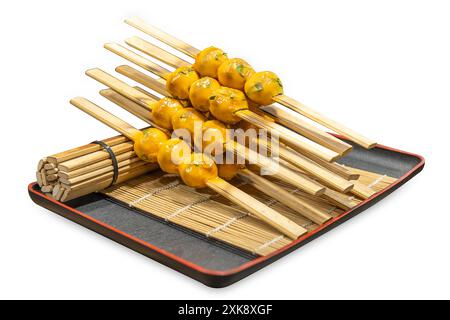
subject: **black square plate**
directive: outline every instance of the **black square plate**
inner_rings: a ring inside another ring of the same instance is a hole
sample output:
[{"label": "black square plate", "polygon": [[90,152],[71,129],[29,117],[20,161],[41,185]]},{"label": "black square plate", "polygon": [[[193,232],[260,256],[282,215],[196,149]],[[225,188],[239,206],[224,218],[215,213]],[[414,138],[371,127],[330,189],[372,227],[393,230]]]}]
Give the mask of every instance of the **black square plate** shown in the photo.
[{"label": "black square plate", "polygon": [[212,240],[190,231],[145,215],[138,211],[124,206],[112,199],[100,194],[91,194],[67,203],[58,202],[46,196],[39,191],[39,186],[35,183],[31,183],[28,188],[30,196],[34,202],[68,219],[73,221],[166,265],[211,287],[225,287],[238,281],[288,254],[365,210],[385,197],[401,186],[422,170],[425,162],[423,157],[381,145],[369,151],[354,145],[354,149],[350,154],[339,161],[349,166],[391,176],[399,179],[394,184],[361,203],[356,207],[352,209],[268,256],[262,257],[257,257],[235,248],[217,241]]}]

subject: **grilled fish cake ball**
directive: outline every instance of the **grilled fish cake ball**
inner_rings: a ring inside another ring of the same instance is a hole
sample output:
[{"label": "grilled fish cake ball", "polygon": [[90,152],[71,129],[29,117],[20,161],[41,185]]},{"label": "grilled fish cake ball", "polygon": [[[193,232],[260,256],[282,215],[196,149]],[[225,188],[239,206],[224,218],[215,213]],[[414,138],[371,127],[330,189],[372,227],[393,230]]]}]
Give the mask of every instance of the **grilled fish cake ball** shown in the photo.
[{"label": "grilled fish cake ball", "polygon": [[203,77],[210,77],[217,78],[218,76],[217,72],[220,65],[228,59],[227,55],[221,49],[214,47],[209,47],[200,52],[197,56],[195,62],[193,66],[195,70]]},{"label": "grilled fish cake ball", "polygon": [[133,140],[135,141],[134,146],[134,150],[139,158],[147,162],[155,163],[157,160],[157,156],[160,148],[162,144],[166,142],[169,138],[167,134],[160,130],[155,128],[150,128],[138,133],[136,137]]},{"label": "grilled fish cake ball", "polygon": [[221,85],[243,91],[247,79],[251,77],[256,71],[244,60],[238,58],[234,58],[225,61],[221,65],[218,70],[218,79]]},{"label": "grilled fish cake ball", "polygon": [[254,73],[247,81],[245,85],[245,92],[248,98],[252,101],[257,103],[261,105],[269,105],[273,102],[273,98],[279,95],[283,95],[283,87],[282,83],[280,79],[275,73],[268,71]]},{"label": "grilled fish cake ball", "polygon": [[161,146],[157,155],[157,160],[160,167],[162,171],[173,174],[178,174],[178,167],[185,159],[190,158],[191,154],[191,149],[189,145],[184,141],[178,138],[174,138],[168,140],[161,144]]},{"label": "grilled fish cake ball", "polygon": [[212,92],[220,88],[220,85],[218,81],[210,77],[203,77],[192,84],[190,88],[189,94],[189,98],[191,103],[193,107],[201,112],[205,112],[209,111],[209,99],[212,94]]},{"label": "grilled fish cake ball", "polygon": [[191,86],[195,81],[199,80],[199,76],[192,67],[180,67],[170,74],[166,80],[166,88],[169,93],[174,97],[178,99],[184,100],[189,99],[189,90]]},{"label": "grilled fish cake ball", "polygon": [[184,163],[180,164],[178,168],[181,178],[186,185],[196,188],[203,188],[207,187],[207,182],[210,180],[218,177],[218,169],[216,165],[212,159],[208,157],[201,153],[192,153],[189,161],[185,161]]},{"label": "grilled fish cake ball", "polygon": [[196,122],[198,123],[202,123],[207,119],[201,113],[193,108],[184,108],[176,113],[172,118],[172,125],[174,130],[180,129],[184,129],[188,130],[192,137],[194,134],[194,130]]},{"label": "grilled fish cake ball", "polygon": [[156,102],[152,106],[152,115],[155,123],[161,127],[169,130],[173,130],[172,123],[172,117],[180,111],[183,110],[183,106],[176,100],[171,98],[165,97]]},{"label": "grilled fish cake ball", "polygon": [[238,123],[241,119],[236,114],[236,112],[248,109],[248,105],[247,100],[243,92],[235,89],[225,87],[221,87],[220,89],[214,91],[210,99],[210,111],[213,116],[219,120],[227,124],[234,124]]}]

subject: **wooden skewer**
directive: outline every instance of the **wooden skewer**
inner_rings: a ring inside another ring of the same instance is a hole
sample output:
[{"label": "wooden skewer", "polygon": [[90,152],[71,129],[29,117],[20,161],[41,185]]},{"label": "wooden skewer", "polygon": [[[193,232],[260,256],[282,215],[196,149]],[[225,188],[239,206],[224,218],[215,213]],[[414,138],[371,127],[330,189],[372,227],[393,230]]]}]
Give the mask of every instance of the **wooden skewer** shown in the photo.
[{"label": "wooden skewer", "polygon": [[368,149],[375,147],[378,144],[374,141],[369,139],[337,122],[333,120],[297,101],[296,100],[284,95],[274,97],[274,101],[279,103],[326,127],[339,133],[350,139],[352,141]]},{"label": "wooden skewer", "polygon": [[320,225],[326,222],[331,219],[331,216],[323,213],[299,198],[295,196],[281,188],[273,188],[273,183],[259,176],[248,169],[244,169],[239,171],[238,175],[243,178],[248,180],[250,184],[259,190],[269,195],[273,198],[281,202],[287,206],[295,211],[300,211],[305,217],[310,219],[316,223]]},{"label": "wooden skewer", "polygon": [[146,86],[146,83],[151,82],[153,87],[149,88],[165,96],[170,96],[166,89],[165,83],[166,83],[165,79],[161,78],[155,80],[157,81],[150,81],[150,79],[154,79],[147,75],[127,65],[123,65],[116,68],[115,70],[119,73],[145,86]]},{"label": "wooden skewer", "polygon": [[249,110],[236,111],[236,115],[242,119],[262,129],[266,130],[273,135],[278,135],[280,140],[291,147],[307,155],[314,155],[328,162],[332,162],[335,161],[341,157],[339,154],[296,134],[288,129],[273,122],[269,121],[265,118]]},{"label": "wooden skewer", "polygon": [[[105,85],[112,87],[112,89],[133,101],[146,101],[140,104],[145,108],[149,108],[154,101],[149,97],[143,98],[143,93],[122,82],[120,83],[112,76],[100,70],[94,70],[96,71],[88,70],[89,74],[92,78],[97,79]],[[307,180],[302,177],[297,175],[292,171],[282,167],[281,167],[276,171],[276,176],[283,180],[288,182],[313,195],[318,195],[324,192],[324,187],[312,181]],[[143,115],[144,121],[151,123],[145,116],[142,111],[137,111],[132,105],[120,103],[119,106],[136,115]],[[265,167],[270,166],[271,160],[258,155],[258,157],[254,157],[251,159],[260,159],[261,163],[259,163],[260,166]],[[234,153],[238,152],[239,148],[235,148],[234,144],[230,144],[225,146]],[[241,154],[245,159],[249,159],[248,153]]]},{"label": "wooden skewer", "polygon": [[341,165],[335,162],[328,162],[321,159],[320,158],[313,155],[309,155],[308,157],[313,161],[319,165],[336,174],[342,177],[347,180],[355,180],[359,178],[359,174],[356,172],[352,172],[347,169]]},{"label": "wooden skewer", "polygon": [[95,68],[86,71],[86,75],[92,78],[114,90],[114,91],[119,92],[124,96],[132,100],[145,108],[151,112],[151,107],[154,100],[147,95],[132,87],[128,85],[122,81],[114,77],[100,69]]},{"label": "wooden skewer", "polygon": [[151,113],[145,108],[129,99],[119,94],[115,91],[111,89],[104,89],[99,92],[102,96],[106,98],[112,102],[120,106],[124,105],[126,103],[128,111],[132,113],[137,117],[146,122],[152,124],[153,122]]},{"label": "wooden skewer", "polygon": [[154,27],[147,24],[142,20],[138,18],[131,18],[124,21],[128,24],[142,31],[147,34],[151,35],[155,38],[184,53],[189,56],[194,57],[201,51],[184,42],[171,36],[168,34]]},{"label": "wooden skewer", "polygon": [[172,67],[177,68],[185,66],[190,66],[190,63],[178,57],[173,55],[157,46],[146,41],[138,37],[132,37],[124,41],[133,48],[149,55],[156,59],[159,59],[159,57],[165,57],[164,62]]},{"label": "wooden skewer", "polygon": [[[281,95],[277,97],[274,97],[274,101],[279,103],[291,109],[316,122],[345,136],[356,143],[368,149],[375,147],[377,144],[375,141],[371,140],[335,121],[327,117],[299,102],[285,95]],[[126,23],[163,42],[176,49],[185,53],[189,51],[188,55],[195,58],[200,51],[197,49],[166,33],[160,31],[137,18],[133,18],[125,21]]]},{"label": "wooden skewer", "polygon": [[126,48],[118,44],[114,43],[108,43],[104,45],[106,49],[126,59],[133,59],[134,63],[146,70],[152,69],[159,77],[166,78],[170,73],[170,71],[157,64]]},{"label": "wooden skewer", "polygon": [[[236,112],[235,115],[261,128],[268,130],[273,134],[279,135],[281,139],[287,143],[307,154],[313,154],[329,162],[334,161],[341,157],[340,154],[312,141],[311,141],[284,127],[268,120],[249,110]],[[118,44],[113,44],[109,43],[104,46],[107,50],[117,54],[127,60],[136,64],[162,78],[167,78],[170,72],[167,70],[161,70],[161,66],[156,65],[160,68],[154,68],[155,63]]]},{"label": "wooden skewer", "polygon": [[268,106],[260,107],[261,110],[273,116],[274,120],[278,123],[293,131],[298,133],[338,153],[343,157],[352,151],[353,146],[321,130],[307,122],[297,118],[298,119],[293,120],[291,115],[276,104],[273,104]]},{"label": "wooden skewer", "polygon": [[[295,239],[306,233],[307,231],[282,215],[270,208],[218,177],[208,180],[207,184],[210,188],[244,208],[254,215],[271,225],[291,238]],[[71,104],[122,134],[132,140],[135,138],[140,131],[134,127],[84,98],[75,98],[71,100]]]},{"label": "wooden skewer", "polygon": [[[352,185],[353,187],[348,191],[351,193],[363,199],[366,199],[370,197],[376,193],[375,191],[369,188],[363,184],[357,181],[352,181]],[[291,164],[283,160],[280,160],[281,163],[292,170],[293,171],[297,171],[295,172],[301,173],[302,171],[295,167]],[[309,174],[306,172],[304,172],[304,174]]]},{"label": "wooden skewer", "polygon": [[[321,185],[314,181],[305,178],[297,174],[293,171],[286,168],[282,166],[278,166],[275,171],[273,175],[279,179],[288,183],[312,195],[320,195],[325,192],[325,188]],[[263,168],[270,168],[273,163],[273,161],[266,157],[260,155],[256,152],[241,145],[238,145],[235,141],[231,141],[225,144],[225,149],[246,159],[251,159],[258,167]]]},{"label": "wooden skewer", "polygon": [[243,208],[277,229],[293,239],[296,239],[307,232],[307,230],[288,219],[274,210],[268,207],[262,203],[256,200],[244,192],[233,186],[222,179],[217,177],[208,181],[207,184],[210,188],[231,201],[239,205]]},{"label": "wooden skewer", "polygon": [[[322,182],[324,182],[330,186],[341,192],[348,193],[353,187],[353,183],[331,172],[312,161],[306,157],[294,151],[283,147],[281,145],[278,151],[280,158],[287,161],[311,175],[317,178]],[[268,144],[264,141],[258,140],[258,143],[262,144],[269,148]]]},{"label": "wooden skewer", "polygon": [[152,90],[164,96],[170,96],[170,93],[166,89],[166,83],[165,79],[161,78],[155,79],[146,74],[143,73],[127,65],[121,65],[116,68],[115,71],[147,87],[145,83],[151,83],[153,87]]}]

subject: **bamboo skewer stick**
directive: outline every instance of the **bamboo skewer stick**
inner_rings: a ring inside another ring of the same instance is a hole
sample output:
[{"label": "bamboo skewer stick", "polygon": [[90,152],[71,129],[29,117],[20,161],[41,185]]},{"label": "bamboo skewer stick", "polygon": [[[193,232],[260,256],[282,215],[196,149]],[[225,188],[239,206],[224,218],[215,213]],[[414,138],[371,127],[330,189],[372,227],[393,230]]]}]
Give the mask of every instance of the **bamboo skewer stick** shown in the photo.
[{"label": "bamboo skewer stick", "polygon": [[[145,86],[149,81],[149,79],[154,79],[149,76],[127,65],[123,65],[116,68],[115,71]],[[166,82],[164,78],[160,78],[152,82],[154,88],[149,88],[165,96],[170,96],[165,86]]]},{"label": "bamboo skewer stick", "polygon": [[[327,117],[299,102],[285,95],[281,95],[277,97],[274,97],[274,101],[279,103],[326,127],[343,135],[364,147],[369,149],[375,147],[377,143],[371,140],[335,121]],[[127,19],[125,22],[130,25],[159,40],[178,50],[186,53],[187,51],[190,57],[195,58],[200,51],[197,49],[166,33],[162,32],[155,28],[147,24],[143,21],[137,18]]]},{"label": "bamboo skewer stick", "polygon": [[338,153],[342,156],[344,156],[352,151],[353,146],[321,130],[307,122],[297,118],[293,120],[291,115],[277,105],[273,104],[268,106],[261,107],[259,108],[267,114],[272,115],[274,120],[281,125],[308,138],[309,139],[318,143]]},{"label": "bamboo skewer stick", "polygon": [[186,67],[191,65],[190,63],[164,50],[159,47],[148,42],[138,37],[132,37],[124,41],[133,48],[151,56],[152,57],[160,60],[160,57],[165,57],[163,62],[169,65],[175,69],[181,67],[186,66]]},{"label": "bamboo skewer stick", "polygon": [[336,174],[342,177],[347,180],[355,180],[359,178],[359,174],[355,172],[351,172],[347,169],[341,165],[335,162],[330,162],[324,161],[321,159],[312,155],[309,155],[309,158],[313,161],[319,165]]},{"label": "bamboo skewer stick", "polygon": [[[278,151],[280,158],[285,160],[315,177],[322,182],[323,182],[341,192],[347,193],[353,189],[354,183],[347,180],[331,172],[317,164],[312,161],[306,157],[287,148],[280,147]],[[266,144],[265,142],[259,141],[259,143]]]},{"label": "bamboo skewer stick", "polygon": [[286,191],[280,188],[276,189],[272,187],[272,183],[269,181],[259,176],[247,169],[243,169],[237,174],[241,177],[248,180],[250,184],[259,190],[270,195],[270,196],[284,204],[295,211],[300,210],[305,217],[311,220],[320,225],[326,222],[331,219],[331,216],[323,213],[307,203],[301,200],[297,197]]},{"label": "bamboo skewer stick", "polygon": [[299,226],[274,210],[261,203],[242,191],[223,180],[219,178],[215,178],[208,181],[207,184],[210,188],[231,201],[238,204],[243,208],[267,223],[271,225],[291,238],[296,239],[307,232],[307,230]]},{"label": "bamboo skewer stick", "polygon": [[154,100],[146,94],[128,85],[124,82],[97,68],[86,70],[86,75],[107,86],[113,90],[120,93],[124,96],[132,100],[136,103],[142,106],[151,112],[151,106]]},{"label": "bamboo skewer stick", "polygon": [[126,23],[142,31],[147,34],[148,34],[157,39],[182,52],[189,56],[194,57],[201,51],[184,42],[154,27],[147,24],[142,20],[138,18],[133,18],[125,20],[125,24]]},{"label": "bamboo skewer stick", "polygon": [[[216,177],[207,181],[207,185],[213,190],[249,211],[252,214],[256,216],[291,238],[295,239],[307,232],[307,230],[299,226],[290,220],[256,200],[220,178]],[[71,100],[71,103],[78,108],[103,123],[109,126],[120,133],[133,140],[139,132],[139,130],[89,101],[83,98],[76,98]]]},{"label": "bamboo skewer stick", "polygon": [[279,103],[326,127],[338,133],[343,135],[351,140],[356,143],[368,149],[375,147],[377,143],[365,137],[351,129],[335,121],[297,101],[294,99],[284,95],[279,95],[281,96],[274,97],[274,101]]},{"label": "bamboo skewer stick", "polygon": [[[357,181],[352,181],[353,185],[352,189],[349,192],[363,199],[366,199],[370,197],[375,194],[375,192],[366,186],[361,183]],[[301,173],[302,171],[295,167],[291,164],[284,161],[285,160],[280,160],[282,164],[294,171]],[[306,175],[308,174],[311,178],[315,178],[310,175],[306,172],[302,172]]]},{"label": "bamboo skewer stick", "polygon": [[[321,145],[316,143],[301,136],[296,133],[266,119],[249,110],[235,112],[235,115],[240,118],[259,127],[267,130],[272,134],[280,136],[280,138],[294,147],[308,154],[313,154],[329,162],[337,160],[341,155],[336,152],[326,148]],[[160,77],[166,79],[170,73],[168,70],[164,69],[157,65],[159,68],[154,67],[155,63],[118,44],[107,43],[104,47],[108,50],[138,65],[144,69],[151,72]]]}]

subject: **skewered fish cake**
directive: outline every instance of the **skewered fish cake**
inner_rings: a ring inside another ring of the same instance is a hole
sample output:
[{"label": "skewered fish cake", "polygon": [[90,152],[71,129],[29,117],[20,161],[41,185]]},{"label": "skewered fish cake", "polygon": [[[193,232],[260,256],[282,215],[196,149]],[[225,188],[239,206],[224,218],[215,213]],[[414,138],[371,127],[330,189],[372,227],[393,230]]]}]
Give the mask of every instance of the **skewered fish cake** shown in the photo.
[{"label": "skewered fish cake", "polygon": [[264,71],[262,72],[258,72],[254,74],[249,78],[245,84],[245,92],[248,98],[253,101],[261,105],[269,105],[274,102],[273,98],[279,95],[283,95],[283,87],[282,83],[280,79],[275,73],[268,71]]},{"label": "skewered fish cake", "polygon": [[236,114],[236,112],[248,109],[248,104],[247,100],[245,96],[241,91],[234,89],[225,87],[221,87],[220,89],[214,91],[212,96],[210,98],[210,111],[214,117],[223,122],[227,124],[235,124],[242,120]]},{"label": "skewered fish cake", "polygon": [[196,56],[196,60],[193,66],[196,71],[203,77],[207,76],[209,77],[218,78],[218,69],[222,63],[228,59],[227,54],[220,49],[215,47],[208,47],[202,51]]},{"label": "skewered fish cake", "polygon": [[243,91],[247,79],[251,77],[256,71],[244,60],[239,58],[233,58],[224,61],[220,66],[218,70],[218,79],[220,83],[224,86],[236,89]]},{"label": "skewered fish cake", "polygon": [[209,99],[214,91],[220,88],[220,83],[216,80],[210,77],[203,77],[192,84],[190,88],[189,94],[189,98],[191,103],[193,107],[201,112],[209,112]]},{"label": "skewered fish cake", "polygon": [[175,97],[179,99],[184,100],[189,99],[189,91],[191,86],[195,81],[199,80],[199,77],[195,70],[191,67],[180,67],[173,72],[169,74],[167,78],[166,87],[167,91],[171,93]]}]

